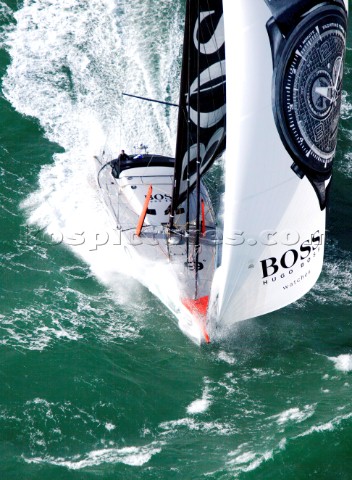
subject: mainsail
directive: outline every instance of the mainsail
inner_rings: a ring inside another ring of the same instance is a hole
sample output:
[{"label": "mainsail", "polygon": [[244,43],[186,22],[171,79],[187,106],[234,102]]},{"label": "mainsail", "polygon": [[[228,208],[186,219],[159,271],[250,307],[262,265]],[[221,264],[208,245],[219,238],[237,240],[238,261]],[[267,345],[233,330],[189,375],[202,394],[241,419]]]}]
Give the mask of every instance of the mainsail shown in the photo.
[{"label": "mainsail", "polygon": [[204,174],[219,155],[223,152],[225,145],[226,98],[225,93],[225,54],[222,0],[187,0],[180,94],[175,169],[175,181],[171,211],[172,215],[190,191],[195,187],[200,176]]},{"label": "mainsail", "polygon": [[318,279],[323,263],[325,235],[325,195],[330,185],[332,160],[334,156],[341,98],[341,83],[345,50],[347,22],[346,18],[347,0],[320,2],[313,0],[295,0],[291,2],[263,0],[223,0],[226,53],[227,97],[227,136],[225,161],[224,229],[221,265],[216,270],[213,282],[211,300],[213,316],[208,323],[209,336],[217,335],[214,323],[220,322],[222,331],[235,322],[267,313],[290,304],[309,291]]}]

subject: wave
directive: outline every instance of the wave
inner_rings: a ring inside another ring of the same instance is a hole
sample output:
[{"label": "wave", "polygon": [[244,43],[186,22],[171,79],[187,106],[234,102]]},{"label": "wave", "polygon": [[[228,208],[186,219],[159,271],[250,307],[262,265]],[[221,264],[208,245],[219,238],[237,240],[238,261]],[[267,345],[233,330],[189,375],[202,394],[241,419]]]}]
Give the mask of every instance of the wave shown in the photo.
[{"label": "wave", "polygon": [[349,413],[344,415],[338,416],[328,422],[312,426],[307,430],[301,434],[296,436],[295,438],[305,437],[315,433],[319,433],[328,431],[331,432],[341,425],[342,422],[351,418],[352,418],[352,413]]},{"label": "wave", "polygon": [[224,362],[230,365],[234,365],[236,363],[236,359],[232,353],[224,351],[225,350],[220,350],[217,355],[217,360]]},{"label": "wave", "polygon": [[312,291],[311,294],[315,300],[322,304],[328,302],[330,304],[343,305],[341,304],[349,305],[352,301],[352,268],[351,270],[352,260],[350,252],[345,251],[337,246],[333,246],[332,255],[327,256],[325,262],[322,276]]},{"label": "wave", "polygon": [[287,442],[285,438],[282,438],[275,448],[262,452],[244,451],[248,446],[247,444],[241,445],[236,451],[229,452],[228,456],[227,465],[228,469],[237,475],[243,472],[249,472],[256,469],[264,463],[268,461],[273,459],[275,455],[285,450]]},{"label": "wave", "polygon": [[120,463],[131,466],[141,466],[149,462],[150,459],[155,455],[161,452],[161,443],[155,442],[151,444],[143,446],[134,446],[118,448],[107,448],[98,450],[94,450],[84,455],[79,455],[69,458],[57,458],[48,456],[40,457],[22,457],[26,463],[43,464],[47,464],[64,467],[70,470],[79,470],[91,467],[99,466],[103,464],[113,464]]},{"label": "wave", "polygon": [[[131,298],[140,287],[125,277],[124,282],[116,282],[115,288],[102,291],[98,288],[94,294],[82,291],[76,287],[58,285],[51,287],[38,286],[34,288],[30,304],[24,299],[17,300],[17,304],[10,312],[1,316],[0,330],[1,334],[0,344],[20,349],[41,351],[62,340],[69,341],[91,342],[96,341],[106,344],[119,340],[134,341],[140,337],[140,332],[144,325],[143,320],[147,306],[142,298],[138,305],[131,302]],[[72,277],[72,269],[68,268],[68,282],[75,281]],[[67,267],[63,267],[62,276],[65,279]],[[78,270],[74,269],[76,279]],[[122,306],[116,309],[116,303]],[[84,275],[83,269],[80,275]]]},{"label": "wave", "polygon": [[352,116],[352,104],[349,100],[350,96],[349,95],[346,91],[343,91],[342,94],[341,114],[341,119],[344,120],[349,120]]},{"label": "wave", "polygon": [[203,392],[202,397],[199,399],[194,400],[187,408],[187,413],[193,415],[206,412],[210,406],[211,404],[211,397],[209,393],[209,389],[206,387]]},{"label": "wave", "polygon": [[1,1],[0,2],[0,48],[5,48],[6,46],[6,40],[10,32],[12,31],[14,18],[13,17],[13,12],[10,7]]},{"label": "wave", "polygon": [[[176,102],[178,95],[179,62],[182,34],[180,27],[180,4],[174,5],[171,10],[169,3],[155,5],[139,0],[121,3],[110,0],[75,1],[63,0],[58,3],[47,0],[24,0],[22,7],[14,13],[9,11],[2,2],[0,13],[13,16],[15,25],[3,33],[5,45],[11,58],[11,62],[3,79],[3,94],[17,111],[38,121],[45,137],[59,146],[63,153],[56,153],[40,171],[37,189],[21,203],[33,232],[28,234],[33,248],[38,245],[35,228],[41,229],[39,246],[42,252],[49,251],[52,246],[68,248],[85,262],[99,281],[121,296],[126,278],[120,274],[137,277],[153,291],[152,279],[160,272],[144,267],[133,273],[123,251],[119,248],[116,232],[101,202],[96,184],[93,156],[104,150],[113,154],[123,148],[128,152],[143,140],[154,153],[172,154],[175,143],[177,110],[121,96],[123,91]],[[28,340],[29,348],[44,348],[53,336],[64,335],[71,339],[78,338],[71,328],[65,329],[66,335],[47,324],[40,326],[38,342]],[[13,313],[9,322],[16,322],[20,315],[26,323],[32,312]],[[139,287],[129,281],[134,291]],[[154,22],[147,21],[152,15]]]},{"label": "wave", "polygon": [[323,268],[319,279],[310,292],[287,308],[300,310],[306,308],[306,306],[312,302],[323,305],[327,304],[339,306],[346,305],[350,305],[352,301],[352,257],[350,252],[339,247],[337,242],[328,239],[326,245],[326,249]]},{"label": "wave", "polygon": [[160,427],[162,436],[169,436],[173,437],[178,435],[182,430],[191,431],[199,431],[208,434],[225,436],[229,436],[234,434],[237,430],[234,426],[227,423],[220,422],[216,421],[202,421],[198,420],[188,417],[180,418],[180,419],[163,422],[158,426]]},{"label": "wave", "polygon": [[[178,94],[178,61],[181,42],[178,7],[171,10],[167,5],[157,6],[148,6],[140,0],[117,8],[114,0],[92,0],[92,2],[64,0],[56,5],[49,0],[25,1],[22,8],[15,13],[16,29],[8,34],[7,43],[12,60],[2,84],[5,96],[19,112],[37,118],[48,138],[72,153],[70,160],[74,164],[76,152],[83,156],[106,147],[116,151],[124,145],[127,151],[142,139],[155,151],[170,153],[173,146],[177,112],[168,112],[169,122],[165,122],[164,107],[123,97],[122,93],[128,87],[132,93],[164,99],[169,96],[173,101]],[[146,24],[146,17],[156,15],[152,24]]]},{"label": "wave", "polygon": [[271,417],[270,418],[275,420],[278,425],[283,425],[290,422],[295,423],[299,423],[303,422],[309,418],[314,414],[316,405],[307,405],[302,409],[297,407],[291,408]]},{"label": "wave", "polygon": [[[327,422],[311,426],[308,429],[297,435],[291,436],[290,438],[286,437],[281,438],[272,448],[263,449],[261,452],[257,445],[255,450],[249,443],[243,443],[235,450],[229,452],[227,456],[226,466],[228,471],[235,475],[235,478],[242,478],[241,474],[250,472],[264,466],[269,461],[274,460],[275,456],[280,455],[285,451],[302,439],[312,435],[335,431],[343,422],[352,418],[352,413],[339,416]],[[290,458],[290,452],[286,455]]]}]

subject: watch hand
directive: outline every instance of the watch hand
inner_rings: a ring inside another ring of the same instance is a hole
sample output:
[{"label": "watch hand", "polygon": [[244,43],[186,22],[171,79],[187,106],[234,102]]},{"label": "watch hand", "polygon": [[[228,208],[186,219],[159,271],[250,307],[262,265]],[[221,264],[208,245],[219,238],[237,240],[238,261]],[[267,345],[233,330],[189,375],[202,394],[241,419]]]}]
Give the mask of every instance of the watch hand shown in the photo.
[{"label": "watch hand", "polygon": [[343,64],[342,60],[340,57],[338,72],[336,76],[335,85],[334,83],[333,89],[334,87],[335,91],[337,90],[337,86],[340,79],[340,76]]},{"label": "watch hand", "polygon": [[328,100],[332,100],[333,97],[332,92],[332,88],[334,87],[329,86],[327,87],[317,87],[315,88],[315,92],[324,97],[328,99]]}]

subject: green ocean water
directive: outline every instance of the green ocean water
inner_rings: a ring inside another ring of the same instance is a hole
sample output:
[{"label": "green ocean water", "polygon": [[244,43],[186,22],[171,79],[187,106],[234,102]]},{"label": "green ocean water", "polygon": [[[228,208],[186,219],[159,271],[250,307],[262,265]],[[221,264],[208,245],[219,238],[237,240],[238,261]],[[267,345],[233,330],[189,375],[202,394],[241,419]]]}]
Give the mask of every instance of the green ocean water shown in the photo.
[{"label": "green ocean water", "polygon": [[167,309],[145,288],[133,281],[121,259],[115,260],[110,230],[97,196],[91,159],[102,148],[113,151],[122,144],[131,146],[136,138],[147,141],[158,151],[172,154],[176,118],[172,110],[137,104],[132,110],[120,94],[124,90],[177,101],[184,1],[53,0],[0,1],[0,245],[0,477],[5,480],[134,479],[145,479],[348,480],[352,478],[352,218],[352,28],[349,32],[341,126],[328,216],[325,267],[316,287],[300,301],[273,314],[241,323],[223,344],[197,348],[179,330]]}]

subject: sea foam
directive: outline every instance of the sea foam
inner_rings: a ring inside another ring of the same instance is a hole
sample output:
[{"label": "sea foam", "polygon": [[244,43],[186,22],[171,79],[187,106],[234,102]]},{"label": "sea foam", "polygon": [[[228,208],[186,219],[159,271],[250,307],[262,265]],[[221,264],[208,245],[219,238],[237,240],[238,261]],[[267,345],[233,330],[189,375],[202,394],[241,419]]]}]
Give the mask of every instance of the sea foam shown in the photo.
[{"label": "sea foam", "polygon": [[49,464],[64,467],[71,470],[79,470],[100,465],[106,463],[114,464],[121,463],[131,466],[141,466],[149,462],[153,455],[155,455],[160,452],[162,448],[160,443],[153,443],[145,446],[137,447],[110,448],[91,451],[84,456],[75,456],[71,458],[57,458],[49,456],[39,457],[23,457],[27,463],[44,464]]},{"label": "sea foam", "polygon": [[[6,43],[11,62],[3,79],[3,91],[6,98],[18,112],[38,120],[46,138],[59,145],[64,152],[54,154],[53,163],[42,167],[38,180],[39,187],[22,203],[31,226],[43,229],[47,242],[60,248],[67,247],[86,262],[95,276],[113,291],[113,295],[119,303],[126,279],[121,274],[137,279],[162,299],[178,302],[177,288],[162,280],[169,275],[165,268],[141,262],[138,269],[132,270],[116,235],[116,230],[101,201],[95,179],[96,175],[93,157],[104,150],[107,156],[114,156],[122,147],[131,154],[135,144],[146,142],[152,152],[173,155],[178,110],[153,104],[123,97],[122,92],[127,91],[150,97],[178,101],[179,57],[182,38],[180,27],[180,6],[174,8],[171,15],[161,15],[153,25],[145,22],[148,9],[143,1],[138,6],[124,2],[123,7],[112,0],[73,1],[63,0],[56,4],[49,0],[24,0],[22,8],[14,13],[16,24],[6,35]],[[160,47],[155,50],[155,35],[161,36]],[[129,290],[133,290],[136,284],[129,282]],[[8,12],[1,2],[3,12]]]},{"label": "sea foam", "polygon": [[203,413],[208,409],[211,404],[211,399],[209,393],[208,388],[205,388],[203,392],[202,398],[194,400],[187,408],[187,413],[192,415],[197,414]]},{"label": "sea foam", "polygon": [[316,405],[307,405],[302,409],[297,407],[291,408],[269,418],[274,419],[279,425],[283,425],[289,422],[296,423],[300,423],[304,421],[310,417],[314,414]]},{"label": "sea foam", "polygon": [[340,371],[344,372],[348,372],[352,371],[352,354],[342,354],[336,357],[329,357],[330,360],[335,364],[335,368]]}]

